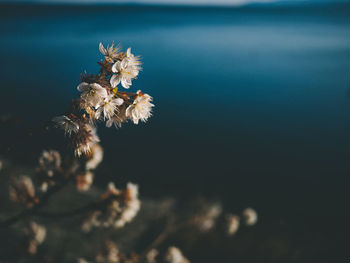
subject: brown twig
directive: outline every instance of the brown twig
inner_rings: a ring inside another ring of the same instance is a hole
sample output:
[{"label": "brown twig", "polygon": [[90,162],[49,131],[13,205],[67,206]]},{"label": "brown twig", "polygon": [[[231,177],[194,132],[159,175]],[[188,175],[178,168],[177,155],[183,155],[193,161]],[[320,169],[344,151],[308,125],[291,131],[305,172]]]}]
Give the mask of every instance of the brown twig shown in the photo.
[{"label": "brown twig", "polygon": [[73,176],[70,176],[75,169],[73,163],[70,168],[67,171],[64,177],[62,177],[66,179],[61,183],[55,185],[46,192],[42,197],[37,204],[32,207],[32,208],[24,210],[16,215],[13,216],[1,222],[0,223],[0,228],[4,228],[8,227],[12,225],[18,221],[23,220],[23,219],[37,214],[39,209],[45,206],[53,195],[58,192],[62,189],[68,184],[72,177]]}]

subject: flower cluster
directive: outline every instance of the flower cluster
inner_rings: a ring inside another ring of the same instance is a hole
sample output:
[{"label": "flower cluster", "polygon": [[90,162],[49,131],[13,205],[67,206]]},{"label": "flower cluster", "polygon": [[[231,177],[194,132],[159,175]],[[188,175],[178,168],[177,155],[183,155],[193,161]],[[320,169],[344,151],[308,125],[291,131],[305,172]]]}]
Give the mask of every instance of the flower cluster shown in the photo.
[{"label": "flower cluster", "polygon": [[111,46],[106,48],[100,43],[99,49],[104,56],[104,61],[98,63],[101,67],[99,72],[96,76],[91,74],[82,76],[82,81],[77,88],[80,93],[79,98],[73,102],[71,110],[68,114],[56,117],[53,120],[58,127],[62,128],[67,136],[71,137],[73,147],[77,156],[88,155],[93,147],[99,142],[95,126],[96,121],[104,121],[107,127],[121,127],[122,123],[130,120],[137,125],[139,121],[146,122],[151,115],[153,105],[151,96],[140,91],[133,93],[118,90],[119,86],[129,90],[133,80],[137,77],[141,68],[141,63],[139,57],[132,54],[129,47],[126,52],[120,52],[118,47]]},{"label": "flower cluster", "polygon": [[42,244],[44,241],[46,237],[46,229],[45,227],[34,222],[30,222],[27,228],[24,229],[24,232],[27,238],[28,243],[28,247],[27,250],[29,254],[33,254],[32,255],[37,253],[37,249],[38,245]]},{"label": "flower cluster", "polygon": [[170,247],[169,247],[166,253],[165,258],[165,262],[168,263],[190,263],[190,261],[185,257],[180,249],[174,246]]},{"label": "flower cluster", "polygon": [[50,150],[48,151],[43,151],[42,154],[39,159],[39,165],[37,169],[39,173],[41,181],[41,191],[46,192],[49,186],[53,186],[55,183],[57,179],[58,173],[60,173],[62,168],[61,167],[61,158],[60,153],[54,150]]},{"label": "flower cluster", "polygon": [[256,224],[258,219],[258,216],[256,211],[252,208],[246,208],[242,213],[241,217],[237,215],[231,214],[226,215],[226,231],[228,235],[234,235],[238,230],[240,226],[240,222],[242,216],[243,220],[243,221],[246,226],[252,226]]},{"label": "flower cluster", "polygon": [[117,246],[114,242],[108,240],[108,241],[105,242],[105,246],[103,250],[98,253],[96,257],[96,262],[99,263],[120,263],[123,256],[119,251],[119,250]]},{"label": "flower cluster", "polygon": [[12,181],[10,186],[9,187],[9,191],[10,199],[15,203],[21,204],[22,205],[27,208],[31,208],[32,207],[39,202],[39,199],[36,197],[34,184],[33,183],[30,177],[25,175],[20,176],[12,178]]},{"label": "flower cluster", "polygon": [[221,215],[222,211],[222,207],[220,203],[214,203],[209,205],[202,208],[202,211],[198,212],[198,215],[195,216],[194,220],[197,226],[201,232],[206,232],[212,229],[215,225],[217,218]]},{"label": "flower cluster", "polygon": [[129,182],[125,190],[120,190],[115,187],[114,183],[109,183],[107,190],[104,194],[101,195],[101,201],[100,205],[97,210],[93,211],[84,222],[82,227],[83,231],[88,232],[94,227],[112,227],[119,228],[123,227],[126,223],[130,222],[136,215],[140,209],[141,203],[138,197],[138,186]]}]

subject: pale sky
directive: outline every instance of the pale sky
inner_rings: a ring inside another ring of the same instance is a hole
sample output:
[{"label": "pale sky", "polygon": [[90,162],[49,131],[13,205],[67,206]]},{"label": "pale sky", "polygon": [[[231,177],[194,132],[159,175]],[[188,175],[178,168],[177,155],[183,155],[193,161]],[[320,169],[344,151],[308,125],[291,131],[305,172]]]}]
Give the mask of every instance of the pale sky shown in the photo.
[{"label": "pale sky", "polygon": [[[199,5],[230,5],[235,6],[253,3],[258,3],[281,2],[293,2],[293,0],[0,0],[0,2],[20,2],[43,3],[80,3],[84,4],[95,3],[128,3],[151,4],[178,4]],[[322,2],[350,2],[350,0],[294,0],[294,2],[315,2],[313,3]]]}]

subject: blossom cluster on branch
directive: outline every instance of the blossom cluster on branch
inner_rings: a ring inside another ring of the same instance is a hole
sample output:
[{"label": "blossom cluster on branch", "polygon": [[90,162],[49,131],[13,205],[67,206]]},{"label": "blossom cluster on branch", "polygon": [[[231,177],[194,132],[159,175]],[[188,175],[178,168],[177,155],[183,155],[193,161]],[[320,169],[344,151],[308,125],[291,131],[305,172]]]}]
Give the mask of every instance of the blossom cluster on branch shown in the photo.
[{"label": "blossom cluster on branch", "polygon": [[120,87],[128,90],[131,86],[133,81],[138,75],[141,68],[140,57],[132,55],[130,47],[126,52],[121,52],[118,47],[112,45],[106,48],[100,43],[99,49],[104,58],[103,62],[98,62],[100,69],[99,73],[95,75],[91,74],[86,74],[82,76],[82,81],[77,88],[80,93],[79,98],[73,101],[70,111],[64,115],[56,117],[53,120],[58,127],[62,128],[67,136],[71,138],[76,156],[89,155],[92,149],[100,140],[96,132],[96,121],[103,121],[108,128],[113,125],[118,128],[125,122],[129,120],[138,125],[139,121],[146,122],[151,115],[151,111],[154,106],[152,103],[153,98],[149,95],[144,93],[140,90],[134,93],[119,90]]},{"label": "blossom cluster on branch", "polygon": [[[67,216],[83,215],[82,226],[82,232],[89,232],[95,228],[121,228],[132,221],[140,211],[141,203],[139,196],[138,185],[129,182],[124,189],[118,189],[113,182],[109,183],[106,191],[102,193],[98,199],[79,208],[57,213],[42,210],[53,194],[58,192],[71,182],[75,184],[77,191],[82,192],[89,190],[93,182],[95,170],[103,159],[103,150],[99,142],[96,126],[98,122],[104,122],[107,127],[114,126],[118,128],[125,122],[129,120],[135,124],[146,122],[151,115],[153,105],[151,96],[140,91],[133,93],[118,90],[120,88],[129,89],[141,69],[141,63],[139,57],[132,54],[130,48],[123,52],[113,45],[106,48],[100,43],[99,49],[104,57],[103,61],[97,63],[101,66],[99,73],[95,75],[82,75],[82,81],[77,88],[80,93],[78,98],[72,102],[71,107],[67,113],[53,119],[56,125],[63,130],[73,146],[75,155],[80,158],[62,158],[60,153],[54,150],[43,151],[40,157],[35,177],[24,175],[13,177],[9,188],[10,200],[23,206],[24,210],[20,213],[0,223],[0,226],[5,227],[29,216],[41,216],[51,218]],[[93,262],[104,263],[186,263],[190,262],[180,249],[174,246],[160,248],[160,244],[165,241],[168,236],[180,230],[198,231],[202,233],[212,231],[217,225],[223,212],[223,207],[219,202],[209,203],[205,201],[200,205],[199,209],[190,209],[190,212],[180,216],[168,211],[166,224],[164,228],[148,247],[139,253],[132,251],[125,255],[114,242],[107,240],[103,248],[96,256]],[[227,235],[232,236],[239,230],[241,220],[246,227],[256,225],[258,218],[257,212],[251,208],[247,208],[239,215],[229,214],[225,216],[225,231]],[[30,221],[24,231],[26,239],[25,248],[27,254],[34,255],[46,238],[47,230],[43,225]],[[80,257],[77,262],[83,263],[90,262]]]}]

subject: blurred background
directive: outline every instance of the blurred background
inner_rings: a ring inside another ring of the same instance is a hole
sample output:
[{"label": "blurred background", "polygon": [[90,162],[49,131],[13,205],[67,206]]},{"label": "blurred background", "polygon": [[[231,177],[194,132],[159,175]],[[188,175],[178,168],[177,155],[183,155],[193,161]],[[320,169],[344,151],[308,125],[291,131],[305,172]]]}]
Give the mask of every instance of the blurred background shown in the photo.
[{"label": "blurred background", "polygon": [[[221,200],[228,210],[239,211],[248,206],[254,207],[259,213],[259,223],[246,237],[243,233],[235,247],[219,247],[206,253],[199,249],[186,252],[193,262],[255,262],[330,262],[343,258],[348,242],[350,213],[349,209],[350,103],[350,1],[313,0],[297,1],[202,0],[132,1],[63,0],[49,1],[0,1],[0,56],[1,60],[0,131],[0,157],[14,161],[20,166],[34,166],[43,149],[56,149],[67,153],[67,142],[60,131],[45,128],[52,117],[62,114],[76,95],[80,72],[97,73],[100,56],[98,48],[99,41],[104,44],[119,43],[123,49],[131,47],[134,54],[141,55],[144,69],[132,86],[133,91],[140,89],[154,97],[155,110],[152,117],[147,124],[128,124],[118,130],[99,127],[99,135],[105,151],[105,158],[96,175],[96,184],[104,187],[110,180],[122,184],[130,180],[140,184],[141,197],[154,198],[167,196],[174,197],[185,203],[198,195]],[[220,253],[222,261],[215,261]]]}]

